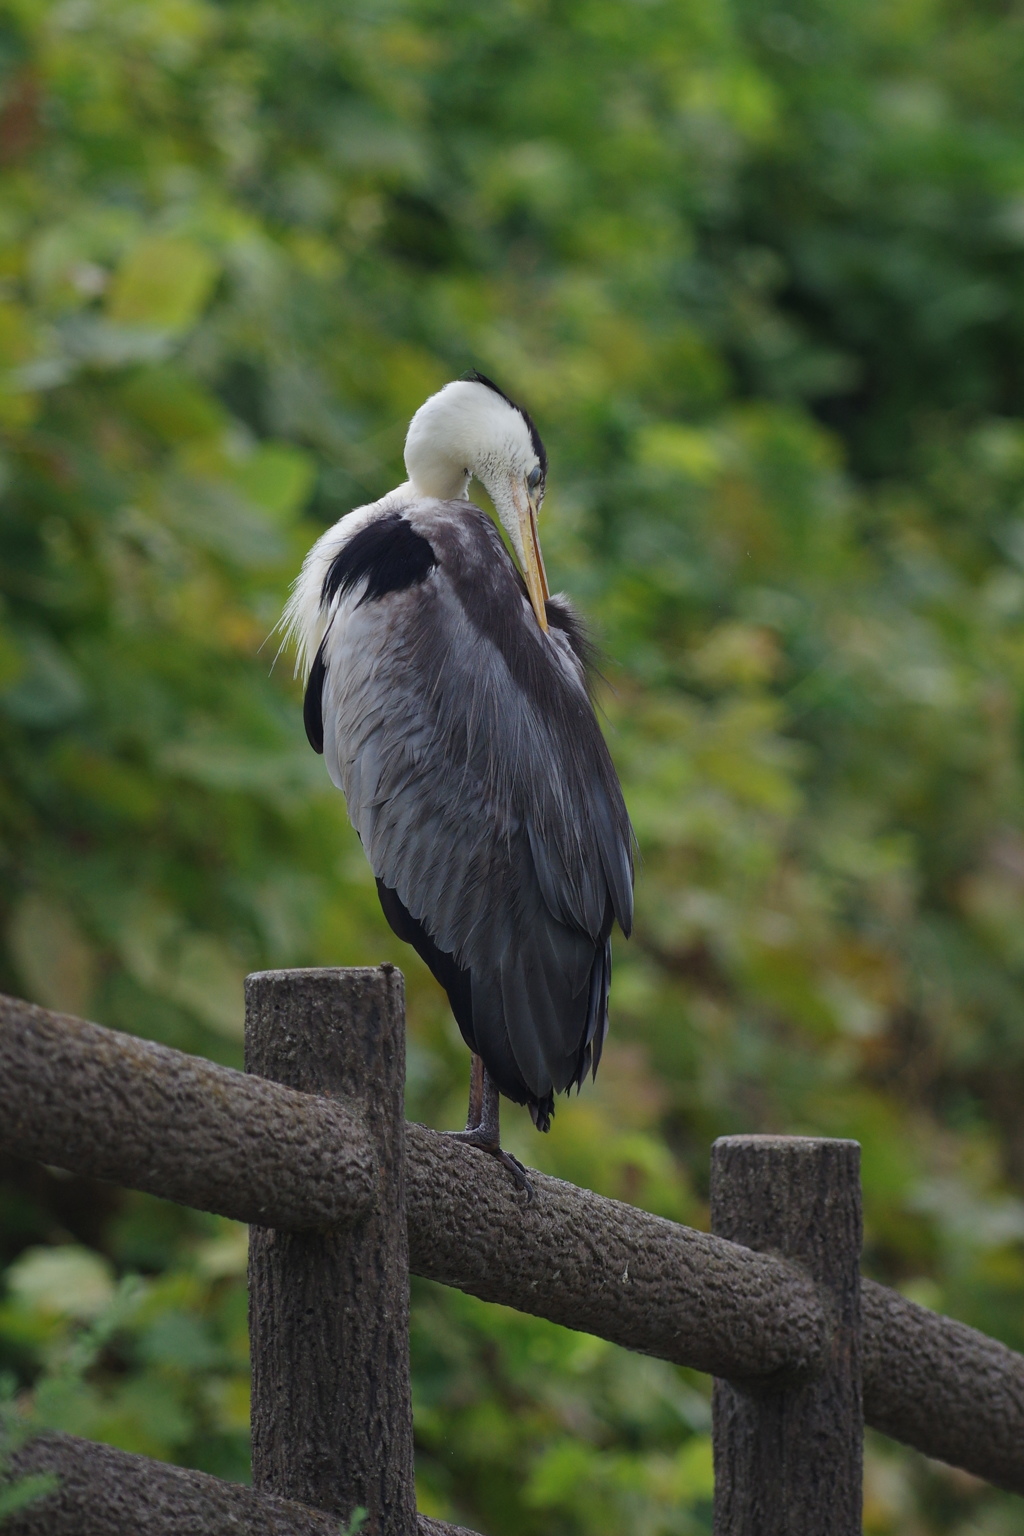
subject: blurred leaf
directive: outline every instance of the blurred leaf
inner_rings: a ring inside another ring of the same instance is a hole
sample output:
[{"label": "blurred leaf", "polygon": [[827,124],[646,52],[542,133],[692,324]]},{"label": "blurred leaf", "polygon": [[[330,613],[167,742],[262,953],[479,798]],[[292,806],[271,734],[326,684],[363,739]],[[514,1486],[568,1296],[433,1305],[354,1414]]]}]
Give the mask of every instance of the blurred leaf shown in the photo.
[{"label": "blurred leaf", "polygon": [[5,1519],[9,1516],[27,1507],[59,1486],[59,1480],[56,1474],[32,1474],[20,1478],[11,1486],[4,1487],[0,1492],[0,1520]]},{"label": "blurred leaf", "polygon": [[20,636],[20,647],[24,664],[12,683],[0,693],[0,711],[28,725],[47,728],[63,725],[83,712],[87,702],[87,690],[77,669],[60,647],[44,634],[33,633]]},{"label": "blurred leaf", "polygon": [[169,443],[213,436],[224,431],[227,424],[224,412],[217,401],[188,376],[169,366],[141,369],[125,382],[122,397],[129,411]]},{"label": "blurred leaf", "polygon": [[282,518],[289,518],[298,512],[308,497],[315,474],[315,465],[310,456],[287,444],[267,444],[262,446],[240,465],[234,476],[237,486],[254,502]]},{"label": "blurred leaf", "polygon": [[95,956],[73,915],[61,901],[34,892],[24,897],[14,909],[9,921],[7,941],[27,994],[48,1007],[81,1016],[88,1013],[96,981]]},{"label": "blurred leaf", "polygon": [[194,323],[208,298],[218,273],[217,262],[208,250],[188,238],[171,236],[150,236],[142,240],[130,250],[114,275],[108,291],[106,305],[109,318],[117,324],[146,326],[162,330],[182,331]]},{"label": "blurred leaf", "polygon": [[153,900],[139,904],[123,921],[118,938],[125,963],[143,986],[178,1003],[219,1033],[240,1040],[244,1026],[243,987],[245,969],[226,947],[211,936],[188,932],[172,910]]},{"label": "blurred leaf", "polygon": [[109,1263],[93,1252],[81,1247],[68,1245],[59,1247],[27,1249],[7,1271],[6,1282],[11,1294],[24,1306],[82,1320],[95,1319],[109,1306],[114,1296],[113,1276]]}]

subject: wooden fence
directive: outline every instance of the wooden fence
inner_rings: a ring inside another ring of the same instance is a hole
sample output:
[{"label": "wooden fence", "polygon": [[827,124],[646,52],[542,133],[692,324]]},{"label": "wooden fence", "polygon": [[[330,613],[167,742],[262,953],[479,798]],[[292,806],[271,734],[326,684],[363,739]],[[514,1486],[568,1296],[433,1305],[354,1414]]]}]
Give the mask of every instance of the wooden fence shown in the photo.
[{"label": "wooden fence", "polygon": [[358,1505],[368,1509],[367,1536],[472,1536],[415,1512],[408,1355],[409,1271],[714,1376],[713,1420],[716,1536],[859,1536],[863,1423],[1014,1492],[1024,1492],[1024,1356],[860,1276],[859,1147],[850,1141],[757,1136],[723,1138],[712,1151],[712,1234],[700,1233],[537,1173],[529,1206],[501,1168],[475,1151],[403,1119],[404,1009],[401,973],[385,968],[267,972],[247,980],[246,1074],[14,999],[0,999],[0,1144],[4,1150],[250,1223],[253,1489],[65,1436],[42,1435],[17,1453],[11,1475],[54,1469],[58,1489],[11,1519],[4,1536],[333,1536]]}]

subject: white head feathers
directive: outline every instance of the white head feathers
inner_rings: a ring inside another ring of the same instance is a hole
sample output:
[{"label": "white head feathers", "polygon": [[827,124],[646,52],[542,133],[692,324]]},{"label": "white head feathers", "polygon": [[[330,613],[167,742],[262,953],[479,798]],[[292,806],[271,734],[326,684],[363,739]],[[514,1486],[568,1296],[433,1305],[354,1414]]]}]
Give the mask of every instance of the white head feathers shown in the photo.
[{"label": "white head feathers", "polygon": [[537,502],[542,496],[547,463],[545,451],[530,417],[481,374],[469,379],[450,382],[423,404],[412,418],[405,445],[405,463],[413,488],[422,495],[448,499],[463,497],[470,477],[476,475],[497,504],[499,487],[512,479],[524,484],[536,470]]}]

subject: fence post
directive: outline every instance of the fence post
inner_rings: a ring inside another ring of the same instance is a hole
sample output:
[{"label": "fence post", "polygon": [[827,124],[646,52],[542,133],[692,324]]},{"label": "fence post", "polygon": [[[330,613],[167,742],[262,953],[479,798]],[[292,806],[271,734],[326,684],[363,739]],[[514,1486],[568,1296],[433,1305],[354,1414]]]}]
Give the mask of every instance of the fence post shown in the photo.
[{"label": "fence post", "polygon": [[356,1507],[367,1509],[366,1536],[412,1536],[416,1529],[408,1331],[409,1293],[404,1161],[404,989],[401,973],[386,965],[378,969],[289,970],[254,974],[246,981],[246,1068],[294,1088],[356,1101],[367,1118],[377,1165],[377,1202],[369,1214],[353,1225],[314,1234],[251,1227],[249,1259],[253,1483],[257,1490],[291,1498],[349,1521]]},{"label": "fence post", "polygon": [[759,1386],[716,1379],[712,1398],[715,1478],[714,1536],[861,1536],[863,1428],[859,1267],[861,1245],[860,1148],[854,1141],[780,1136],[735,1136],[718,1139],[711,1153],[711,1216],[713,1233],[756,1250],[773,1252],[795,1262],[817,1282],[834,1318],[831,1357],[825,1372],[809,1380],[781,1379]]}]

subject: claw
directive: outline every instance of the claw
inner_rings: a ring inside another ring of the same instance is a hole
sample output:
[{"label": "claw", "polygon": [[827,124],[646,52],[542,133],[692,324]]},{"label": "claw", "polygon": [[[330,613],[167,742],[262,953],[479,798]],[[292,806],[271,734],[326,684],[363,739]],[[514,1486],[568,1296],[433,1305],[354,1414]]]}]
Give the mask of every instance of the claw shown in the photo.
[{"label": "claw", "polygon": [[518,1188],[526,1192],[528,1205],[534,1199],[534,1190],[523,1165],[500,1146],[500,1101],[498,1088],[484,1066],[482,1059],[474,1053],[472,1057],[469,1113],[465,1132],[447,1132],[453,1139],[475,1147],[494,1157],[511,1172]]},{"label": "claw", "polygon": [[526,1203],[531,1204],[535,1196],[535,1191],[524,1166],[519,1160],[500,1146],[485,1127],[479,1126],[471,1130],[445,1133],[452,1139],[474,1147],[493,1157],[510,1171],[518,1188],[525,1191],[527,1198]]}]

